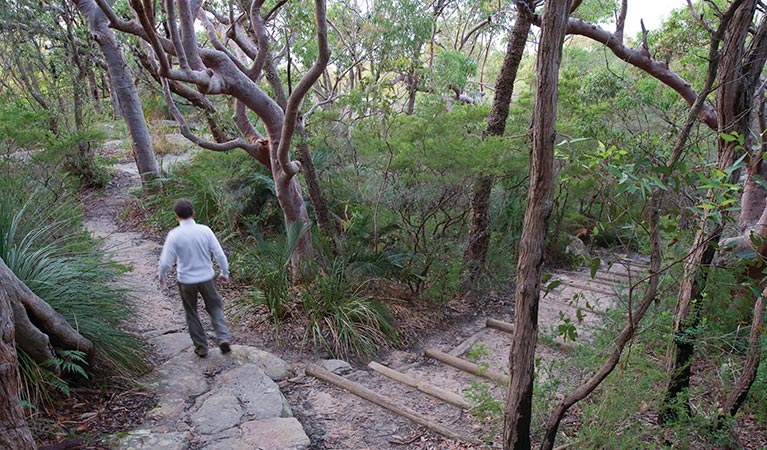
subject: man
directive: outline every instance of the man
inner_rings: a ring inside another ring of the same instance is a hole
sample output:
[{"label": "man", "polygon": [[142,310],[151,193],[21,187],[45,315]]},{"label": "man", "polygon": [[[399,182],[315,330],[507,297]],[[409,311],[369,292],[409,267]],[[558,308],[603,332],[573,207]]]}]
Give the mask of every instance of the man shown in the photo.
[{"label": "man", "polygon": [[185,316],[191,339],[195,347],[194,353],[203,359],[208,353],[208,341],[198,315],[197,309],[198,293],[202,296],[213,326],[221,353],[225,354],[230,352],[231,337],[223,313],[223,303],[216,286],[215,273],[211,257],[212,252],[220,269],[219,282],[227,283],[229,278],[228,261],[216,237],[209,227],[196,223],[193,218],[194,212],[192,203],[186,199],[180,199],[175,202],[173,210],[180,225],[168,233],[160,256],[158,272],[161,288],[166,290],[168,273],[173,265],[177,264],[177,281],[185,312]]}]

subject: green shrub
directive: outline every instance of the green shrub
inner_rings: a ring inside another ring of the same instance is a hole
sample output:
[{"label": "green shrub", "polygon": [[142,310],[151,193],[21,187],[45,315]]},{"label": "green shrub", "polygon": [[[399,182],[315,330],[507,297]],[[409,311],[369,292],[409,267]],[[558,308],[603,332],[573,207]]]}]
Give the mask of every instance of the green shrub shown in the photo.
[{"label": "green shrub", "polygon": [[[59,355],[69,368],[78,366],[93,374],[117,376],[129,378],[145,369],[144,354],[138,339],[119,329],[119,322],[130,315],[125,303],[125,292],[112,284],[124,268],[106,259],[98,244],[83,230],[78,208],[70,200],[61,200],[65,196],[50,197],[50,191],[43,190],[27,192],[24,201],[11,189],[0,191],[0,256],[8,266],[35,294],[48,303],[84,336],[94,343],[96,357],[94,367],[85,368],[77,362],[76,355]],[[46,367],[35,364],[21,355],[22,386],[31,403],[49,402],[55,391],[67,393],[66,381],[55,377]]]},{"label": "green shrub", "polygon": [[291,278],[291,256],[301,238],[307,231],[309,227],[294,224],[288,227],[287,235],[275,236],[266,241],[258,241],[238,246],[234,256],[233,270],[237,271],[238,278],[249,286],[242,300],[237,303],[238,315],[250,314],[255,312],[255,308],[261,305],[265,306],[276,328],[279,328],[280,321],[286,318],[288,314],[293,308],[293,284]]},{"label": "green shrub", "polygon": [[184,197],[192,201],[195,208],[195,218],[215,230],[227,234],[242,232],[258,237],[264,234],[283,230],[283,219],[275,194],[273,180],[267,170],[252,157],[243,152],[220,153],[203,151],[194,156],[191,161],[178,164],[172,167],[163,183],[163,189],[150,200],[149,205],[155,209],[150,222],[163,229],[173,228],[176,224],[172,208],[176,199]]}]

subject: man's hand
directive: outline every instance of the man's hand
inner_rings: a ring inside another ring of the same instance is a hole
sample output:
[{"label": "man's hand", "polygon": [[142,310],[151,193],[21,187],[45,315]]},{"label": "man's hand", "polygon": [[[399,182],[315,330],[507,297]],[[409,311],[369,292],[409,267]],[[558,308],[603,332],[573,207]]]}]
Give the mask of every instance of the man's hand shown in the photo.
[{"label": "man's hand", "polygon": [[168,289],[167,288],[167,280],[162,280],[161,278],[160,282],[160,286],[162,290]]},{"label": "man's hand", "polygon": [[228,283],[229,279],[230,278],[221,275],[218,277],[218,281],[222,284],[224,284]]}]

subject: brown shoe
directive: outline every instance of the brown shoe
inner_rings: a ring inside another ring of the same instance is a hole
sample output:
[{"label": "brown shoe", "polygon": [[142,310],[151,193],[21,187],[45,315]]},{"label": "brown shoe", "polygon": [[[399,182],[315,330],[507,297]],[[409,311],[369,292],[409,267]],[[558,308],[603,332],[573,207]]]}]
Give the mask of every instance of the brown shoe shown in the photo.
[{"label": "brown shoe", "polygon": [[222,354],[227,354],[231,352],[230,343],[225,341],[219,344],[219,347]]},{"label": "brown shoe", "polygon": [[201,358],[205,358],[207,356],[208,352],[208,351],[207,347],[200,346],[196,346],[194,352],[197,356]]}]

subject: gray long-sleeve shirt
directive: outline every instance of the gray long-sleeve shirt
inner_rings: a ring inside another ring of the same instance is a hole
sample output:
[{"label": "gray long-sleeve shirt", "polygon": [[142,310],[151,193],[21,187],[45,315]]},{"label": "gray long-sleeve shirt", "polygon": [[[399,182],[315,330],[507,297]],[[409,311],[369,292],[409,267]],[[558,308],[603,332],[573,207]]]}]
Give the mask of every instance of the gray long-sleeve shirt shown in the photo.
[{"label": "gray long-sleeve shirt", "polygon": [[228,261],[219,242],[210,228],[204,225],[198,224],[191,218],[179,221],[179,226],[170,231],[164,243],[159,262],[158,274],[160,281],[167,281],[167,276],[173,264],[177,264],[177,279],[179,283],[190,284],[205,282],[214,278],[215,274],[211,257],[212,252],[218,264],[222,277],[229,278]]}]

